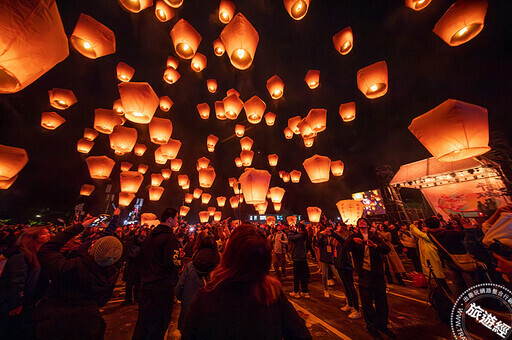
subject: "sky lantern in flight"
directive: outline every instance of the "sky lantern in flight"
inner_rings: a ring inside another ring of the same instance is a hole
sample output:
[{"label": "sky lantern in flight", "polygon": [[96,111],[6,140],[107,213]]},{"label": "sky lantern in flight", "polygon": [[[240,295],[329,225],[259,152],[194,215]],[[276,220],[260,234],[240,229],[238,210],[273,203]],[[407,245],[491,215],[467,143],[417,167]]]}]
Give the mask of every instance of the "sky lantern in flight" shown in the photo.
[{"label": "sky lantern in flight", "polygon": [[144,177],[142,174],[136,171],[126,171],[120,173],[120,187],[122,192],[131,193],[135,194],[136,193],[137,193],[143,181]]},{"label": "sky lantern in flight", "polygon": [[163,158],[164,157],[167,159],[171,159],[171,160],[176,158],[178,154],[182,144],[180,140],[169,139],[168,143],[161,146]]},{"label": "sky lantern in flight", "polygon": [[246,136],[241,139],[240,140],[241,149],[244,150],[251,150],[253,145],[253,140],[250,138]]},{"label": "sky lantern in flight", "polygon": [[217,81],[214,79],[208,79],[206,82],[208,91],[211,93],[216,93],[217,89]]},{"label": "sky lantern in flight", "polygon": [[200,223],[208,223],[210,215],[211,214],[207,211],[200,211],[199,214]]},{"label": "sky lantern in flight", "polygon": [[159,21],[164,22],[166,22],[174,18],[175,14],[173,9],[169,6],[162,0],[157,0],[155,7],[155,15]]},{"label": "sky lantern in flight", "polygon": [[216,38],[218,39],[214,40],[213,45],[214,53],[215,55],[220,57],[221,56],[225,53],[225,48],[224,44],[220,38]]},{"label": "sky lantern in flight", "polygon": [[273,76],[267,80],[266,87],[270,95],[273,99],[278,99],[282,97],[284,92],[284,83],[280,77],[276,75]]},{"label": "sky lantern in flight", "polygon": [[188,176],[185,174],[181,175],[178,175],[178,185],[182,187],[186,185],[189,180]]},{"label": "sky lantern in flight", "polygon": [[173,68],[169,67],[164,71],[164,75],[163,78],[166,83],[171,84],[171,85],[175,83],[179,80],[181,76],[177,70]]},{"label": "sky lantern in flight", "polygon": [[290,172],[290,176],[292,184],[293,183],[299,183],[300,181],[301,176],[302,172],[297,170],[294,170]]},{"label": "sky lantern in flight", "polygon": [[342,176],[344,171],[344,163],[340,160],[336,160],[338,161],[332,161],[331,164],[331,171],[334,176]]},{"label": "sky lantern in flight", "polygon": [[268,202],[266,201],[263,203],[262,203],[254,205],[255,210],[257,211],[259,215],[261,215],[265,214],[266,211],[268,206]]},{"label": "sky lantern in flight", "polygon": [[342,221],[350,225],[356,225],[358,219],[362,217],[365,207],[363,203],[359,201],[351,200],[339,200],[336,204],[340,214]]},{"label": "sky lantern in flight", "polygon": [[202,189],[197,188],[193,191],[193,195],[194,199],[199,199],[203,191]]},{"label": "sky lantern in flight", "polygon": [[277,166],[279,157],[278,156],[277,154],[269,154],[268,157],[268,161],[270,166]]},{"label": "sky lantern in flight", "polygon": [[225,206],[226,201],[226,197],[222,196],[220,196],[216,198],[217,204],[221,208]]},{"label": "sky lantern in flight", "polygon": [[0,4],[0,45],[2,49],[0,56],[0,93],[16,93],[32,83],[68,56],[68,42],[56,3],[52,1],[35,0],[31,1],[24,1],[22,6],[18,0],[2,0]]},{"label": "sky lantern in flight", "polygon": [[214,168],[210,166],[206,167],[208,168],[201,169],[198,171],[199,175],[199,185],[203,188],[210,188],[213,184],[214,181],[216,177],[216,174]]},{"label": "sky lantern in flight", "polygon": [[467,42],[479,34],[483,28],[488,5],[488,0],[458,0],[453,4],[436,24],[432,31],[450,46],[458,46]]},{"label": "sky lantern in flight", "polygon": [[297,216],[287,216],[286,219],[287,223],[291,226],[292,225],[296,225],[297,221]]},{"label": "sky lantern in flight", "polygon": [[125,127],[120,125],[114,126],[113,132],[109,135],[110,145],[113,150],[115,150],[115,154],[122,155],[132,151],[136,143],[138,135],[137,130],[134,128]]},{"label": "sky lantern in flight", "polygon": [[275,122],[276,116],[277,115],[272,112],[268,112],[268,113],[264,115],[265,121],[268,127],[269,126],[273,126]]},{"label": "sky lantern in flight", "polygon": [[162,150],[162,146],[159,146],[154,152],[155,163],[158,164],[163,165],[167,163],[168,158],[166,158],[163,154]]},{"label": "sky lantern in flight", "polygon": [[315,89],[319,86],[320,82],[320,71],[318,70],[309,70],[306,75],[304,80],[310,89]]},{"label": "sky lantern in flight", "polygon": [[167,58],[166,64],[167,68],[172,68],[177,69],[179,65],[179,59],[178,59],[171,55],[170,54]]},{"label": "sky lantern in flight", "polygon": [[161,172],[161,174],[165,180],[171,179],[170,178],[172,174],[172,171],[169,169],[162,169]]},{"label": "sky lantern in flight", "polygon": [[15,177],[22,169],[26,165],[28,161],[28,157],[27,153],[24,149],[20,148],[12,147],[0,144],[0,181],[7,181]]},{"label": "sky lantern in flight", "polygon": [[226,120],[227,118],[225,112],[224,105],[223,101],[215,101],[215,111],[217,119],[222,120]]},{"label": "sky lantern in flight", "polygon": [[202,193],[201,196],[201,203],[206,205],[207,204],[208,204],[211,198],[211,195],[207,193]]},{"label": "sky lantern in flight", "polygon": [[133,13],[137,13],[153,5],[153,0],[118,0],[122,7],[129,11]]},{"label": "sky lantern in flight", "polygon": [[243,165],[243,163],[240,157],[236,157],[234,161],[237,168],[238,167],[242,167]]},{"label": "sky lantern in flight", "polygon": [[244,172],[239,178],[239,182],[241,183],[241,188],[244,195],[245,200],[247,204],[260,204],[266,202],[266,195],[269,189],[269,187],[271,176],[269,172],[265,170],[257,170],[253,168],[247,168]]},{"label": "sky lantern in flight", "polygon": [[119,62],[116,67],[116,72],[118,80],[122,81],[123,82],[129,82],[133,76],[135,72],[135,69],[127,64],[123,62]]},{"label": "sky lantern in flight", "polygon": [[212,134],[210,134],[207,138],[207,148],[209,152],[214,152],[215,148],[216,145],[219,139],[219,138]]},{"label": "sky lantern in flight", "polygon": [[138,169],[137,171],[142,174],[145,174],[146,173],[148,169],[148,165],[144,164],[139,164]]},{"label": "sky lantern in flight", "polygon": [[316,207],[307,207],[307,212],[309,221],[312,223],[319,223],[322,212],[322,211],[320,208]]},{"label": "sky lantern in flight", "polygon": [[122,103],[120,99],[116,99],[113,104],[113,108],[112,109],[120,116],[124,115],[124,109],[122,105]]},{"label": "sky lantern in flight", "polygon": [[195,54],[191,61],[191,66],[192,70],[196,72],[200,72],[206,68],[207,64],[207,57],[199,52]]},{"label": "sky lantern in flight", "polygon": [[49,93],[49,97],[50,105],[55,108],[60,110],[64,110],[68,108],[77,102],[77,100],[72,90],[56,88],[48,91]]},{"label": "sky lantern in flight", "polygon": [[144,82],[131,82],[127,83],[122,83],[118,84],[118,88],[125,113],[125,118],[135,123],[146,124],[150,122],[156,110],[159,106],[160,100],[148,83]]},{"label": "sky lantern in flight", "polygon": [[172,171],[176,172],[180,171],[180,170],[182,166],[182,160],[180,159],[172,159],[170,163],[170,167]]},{"label": "sky lantern in flight", "polygon": [[343,121],[345,122],[349,122],[354,120],[356,116],[356,106],[355,102],[348,102],[350,103],[345,103],[340,105],[339,110],[339,114]]},{"label": "sky lantern in flight", "polygon": [[70,42],[76,50],[87,58],[94,59],[107,55],[115,53],[116,49],[116,45],[114,32],[88,15],[81,13],[78,21],[70,38]]},{"label": "sky lantern in flight", "polygon": [[233,187],[234,184],[237,183],[237,179],[233,177],[229,177],[231,178],[228,178],[228,183],[230,187]]},{"label": "sky lantern in flight", "polygon": [[149,132],[151,141],[155,144],[162,145],[167,143],[171,136],[173,129],[172,122],[168,119],[153,117],[149,125]]},{"label": "sky lantern in flight", "polygon": [[113,131],[115,126],[120,125],[122,122],[121,118],[112,110],[99,108],[95,109],[94,128],[97,131],[104,134],[111,134]]},{"label": "sky lantern in flight", "polygon": [[238,195],[242,193],[242,190],[240,182],[239,183],[238,181],[234,183],[232,187],[234,192],[234,194]]},{"label": "sky lantern in flight", "polygon": [[180,58],[185,59],[191,59],[195,55],[200,43],[202,39],[201,35],[186,21],[184,19],[180,19],[174,26],[171,31],[170,34],[176,52]]},{"label": "sky lantern in flight", "polygon": [[159,201],[164,191],[164,189],[163,187],[155,186],[151,186],[148,190],[149,196],[149,200],[152,201]]},{"label": "sky lantern in flight", "polygon": [[94,141],[90,141],[84,138],[81,138],[77,143],[77,150],[78,152],[86,154],[90,152],[90,151],[94,145]]},{"label": "sky lantern in flight", "polygon": [[142,156],[145,152],[147,148],[146,145],[137,143],[134,147],[134,154],[137,156]]},{"label": "sky lantern in flight", "polygon": [[55,112],[43,112],[41,116],[41,126],[49,130],[54,130],[64,123],[67,120]]},{"label": "sky lantern in flight", "polygon": [[[91,179],[107,179],[110,175],[116,162],[106,156],[91,156],[86,159]],[[1,171],[0,174],[1,176]]]},{"label": "sky lantern in flight", "polygon": [[285,8],[290,16],[295,20],[300,20],[305,17],[309,8],[310,0],[284,0],[284,4]]},{"label": "sky lantern in flight", "polygon": [[151,186],[160,186],[164,179],[164,177],[160,174],[151,174]]},{"label": "sky lantern in flight", "polygon": [[230,203],[231,208],[235,209],[238,208],[239,204],[239,200],[238,196],[232,196],[229,201]]},{"label": "sky lantern in flight", "polygon": [[208,209],[207,209],[210,215],[210,216],[214,216],[215,212],[216,212],[216,208],[214,207],[208,207]]},{"label": "sky lantern in flight", "polygon": [[350,26],[343,29],[333,36],[333,41],[335,49],[341,54],[344,55],[348,54],[352,49],[353,47],[353,33],[351,28]]},{"label": "sky lantern in flight", "polygon": [[87,140],[92,141],[98,136],[98,132],[96,130],[89,128],[85,128],[84,131],[83,138]]},{"label": "sky lantern in flight", "polygon": [[201,103],[196,106],[196,107],[199,114],[202,119],[208,119],[210,114],[210,108],[208,104],[206,103]]},{"label": "sky lantern in flight", "polygon": [[387,93],[388,89],[388,72],[387,65],[385,61],[381,61],[360,69],[357,73],[357,84],[359,89],[367,98],[372,99],[378,98],[383,96]]},{"label": "sky lantern in flight", "polygon": [[239,97],[240,97],[240,93],[238,91],[233,88],[230,89],[226,91],[226,96],[235,95]]},{"label": "sky lantern in flight", "polygon": [[18,177],[18,174],[10,179],[6,180],[0,180],[0,189],[3,190],[9,189],[14,182],[15,182]]},{"label": "sky lantern in flight", "polygon": [[226,118],[233,120],[237,119],[238,116],[244,106],[244,104],[237,94],[231,94],[229,95],[223,99],[224,109],[225,114]]},{"label": "sky lantern in flight", "polygon": [[299,131],[298,124],[300,123],[302,119],[300,116],[295,116],[293,117],[288,119],[288,128],[295,134],[300,134],[300,129]]},{"label": "sky lantern in flight", "polygon": [[290,139],[293,138],[293,134],[294,134],[292,130],[288,127],[286,127],[283,131],[284,134],[286,139]]},{"label": "sky lantern in flight", "polygon": [[168,5],[174,8],[178,8],[182,5],[184,0],[164,0]]},{"label": "sky lantern in flight", "polygon": [[308,123],[306,119],[307,118],[303,118],[297,125],[298,130],[299,128],[300,133],[304,139],[308,139],[313,138],[316,136],[316,132],[313,129]]},{"label": "sky lantern in flight", "polygon": [[272,203],[281,203],[285,193],[285,189],[278,187],[273,187],[269,189],[270,194]]},{"label": "sky lantern in flight", "polygon": [[159,103],[161,111],[168,112],[174,103],[173,102],[168,96],[163,96],[159,98],[160,103]]},{"label": "sky lantern in flight", "polygon": [[282,204],[283,203],[273,203],[273,207],[275,212],[279,212],[281,210]]},{"label": "sky lantern in flight", "polygon": [[315,155],[303,161],[303,165],[312,183],[320,183],[329,181],[330,171],[330,166],[331,160],[325,156]]},{"label": "sky lantern in flight", "polygon": [[489,139],[488,116],[487,109],[479,106],[451,99],[449,99],[438,106],[424,114],[414,119],[408,128],[433,156],[440,162],[452,162],[482,155],[491,149],[488,145]]},{"label": "sky lantern in flight", "polygon": [[265,102],[255,95],[248,100],[244,103],[244,108],[246,115],[248,121],[253,124],[258,124],[262,120],[266,107]]},{"label": "sky lantern in flight", "polygon": [[405,3],[406,7],[410,8],[416,11],[419,11],[425,8],[429,5],[432,0],[405,0]]},{"label": "sky lantern in flight", "polygon": [[238,124],[236,125],[235,126],[235,135],[238,137],[243,137],[245,132],[245,126],[243,125]]},{"label": "sky lantern in flight", "polygon": [[314,137],[310,137],[312,138],[304,138],[303,140],[305,147],[309,147],[308,148],[313,146],[314,142]]},{"label": "sky lantern in flight", "polygon": [[183,190],[188,190],[190,187],[190,180],[188,180],[186,184],[183,186],[182,187]]},{"label": "sky lantern in flight", "polygon": [[189,203],[188,204],[192,203],[193,199],[194,198],[192,193],[187,193],[186,195],[185,193],[185,197],[184,199],[185,203]]},{"label": "sky lantern in flight", "polygon": [[282,178],[283,182],[287,183],[288,182],[290,181],[291,177],[289,173],[288,172],[284,172],[282,175]]},{"label": "sky lantern in flight", "polygon": [[128,171],[131,169],[132,165],[131,163],[127,162],[121,162],[120,168],[121,172]]},{"label": "sky lantern in flight", "polygon": [[222,212],[220,211],[215,211],[213,217],[214,221],[219,222],[222,218]]},{"label": "sky lantern in flight", "polygon": [[83,184],[81,187],[80,191],[80,195],[83,196],[90,196],[94,190],[96,186],[88,184]]},{"label": "sky lantern in flight", "polygon": [[233,66],[241,71],[249,68],[253,62],[256,50],[259,40],[259,36],[256,30],[242,13],[237,13],[221,32],[220,37],[225,46],[228,55]]},{"label": "sky lantern in flight", "polygon": [[180,211],[179,213],[181,217],[185,217],[188,213],[190,211],[190,207],[186,206],[182,206],[180,207]]},{"label": "sky lantern in flight", "polygon": [[235,5],[232,1],[228,0],[222,0],[220,1],[219,10],[219,20],[224,24],[228,24],[233,17],[235,13],[236,6]]},{"label": "sky lantern in flight", "polygon": [[118,198],[118,202],[120,206],[129,206],[131,202],[135,197],[135,194],[120,192]]},{"label": "sky lantern in flight", "polygon": [[242,163],[243,166],[246,167],[251,166],[254,154],[255,153],[251,150],[242,150],[240,154],[240,159]]},{"label": "sky lantern in flight", "polygon": [[315,133],[315,134],[324,131],[326,128],[326,118],[327,110],[323,109],[311,109],[308,114],[305,118],[305,121],[308,123]]},{"label": "sky lantern in flight", "polygon": [[197,170],[204,169],[205,169],[209,166],[210,162],[210,160],[209,159],[205,157],[198,158],[196,166]]}]

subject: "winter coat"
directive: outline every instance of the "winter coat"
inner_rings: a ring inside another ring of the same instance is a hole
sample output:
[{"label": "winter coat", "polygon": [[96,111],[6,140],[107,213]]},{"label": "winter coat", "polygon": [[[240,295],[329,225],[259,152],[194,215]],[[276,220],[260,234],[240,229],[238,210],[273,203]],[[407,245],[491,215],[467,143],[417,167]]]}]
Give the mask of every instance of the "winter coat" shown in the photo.
[{"label": "winter coat", "polygon": [[400,230],[399,233],[400,240],[404,247],[409,248],[417,248],[417,239],[412,235],[410,231],[404,231]]},{"label": "winter coat", "polygon": [[307,238],[307,234],[306,232],[300,233],[294,232],[292,231],[288,236],[288,240],[293,243],[294,246],[292,252],[292,260],[295,261],[306,261],[307,247],[306,249]]},{"label": "winter coat", "polygon": [[437,249],[435,245],[429,237],[427,233],[421,231],[413,224],[410,226],[410,230],[413,235],[418,238],[418,249],[420,257],[420,261],[422,266],[422,270],[424,275],[428,276],[429,270],[427,260],[429,260],[432,267],[433,271],[437,278],[445,278],[442,268],[442,263],[439,256]]},{"label": "winter coat", "polygon": [[348,237],[344,237],[334,231],[331,236],[338,241],[338,245],[336,247],[336,256],[334,261],[334,265],[337,270],[353,270],[354,268],[352,264],[352,258],[346,246],[344,246],[345,242]]},{"label": "winter coat", "polygon": [[317,239],[316,244],[320,251],[320,261],[324,263],[331,264],[335,263],[334,262],[334,249],[332,239],[333,241],[333,239],[329,237],[322,232],[317,233]]},{"label": "winter coat", "polygon": [[275,254],[285,254],[287,250],[288,240],[288,239],[285,233],[281,231],[282,232],[278,232],[272,236],[273,250]]},{"label": "winter coat", "polygon": [[141,278],[143,265],[141,251],[142,245],[141,241],[138,236],[132,234],[128,239],[123,246],[123,256],[126,261],[126,263],[123,275],[123,279],[125,282],[135,284],[139,282]]},{"label": "winter coat", "polygon": [[391,241],[392,240],[392,236],[390,232],[382,232],[381,235],[387,244],[390,249],[390,251],[388,254],[384,255],[384,259],[387,263],[390,273],[405,273],[405,269],[401,260],[395,249],[395,248]]}]

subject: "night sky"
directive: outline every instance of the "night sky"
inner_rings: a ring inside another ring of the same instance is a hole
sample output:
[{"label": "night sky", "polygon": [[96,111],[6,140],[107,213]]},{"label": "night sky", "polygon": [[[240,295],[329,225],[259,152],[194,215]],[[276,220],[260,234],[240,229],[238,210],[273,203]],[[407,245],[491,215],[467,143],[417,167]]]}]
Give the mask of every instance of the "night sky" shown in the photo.
[{"label": "night sky", "polygon": [[[119,98],[115,68],[120,60],[135,68],[134,82],[149,82],[158,96],[168,95],[175,103],[168,113],[157,110],[155,116],[171,119],[174,129],[171,137],[183,142],[178,158],[185,161],[181,171],[191,178],[191,191],[198,186],[195,161],[202,156],[209,158],[217,173],[213,188],[205,190],[214,196],[233,196],[228,177],[239,177],[243,170],[235,166],[234,159],[240,152],[239,138],[234,136],[234,125],[245,124],[247,136],[254,140],[253,168],[269,170],[272,174],[271,185],[286,188],[282,213],[306,214],[306,206],[319,206],[331,219],[338,216],[335,204],[338,200],[351,198],[351,193],[377,188],[375,168],[389,163],[396,172],[400,165],[430,157],[428,152],[407,129],[411,120],[451,98],[482,106],[488,109],[490,131],[504,131],[511,140],[512,72],[512,3],[507,0],[490,0],[484,29],[476,38],[458,47],[450,47],[432,32],[433,27],[454,1],[435,0],[425,9],[419,12],[406,8],[403,1],[342,0],[312,0],[308,13],[301,21],[292,20],[279,0],[237,0],[235,12],[241,12],[258,31],[260,38],[253,65],[246,71],[235,70],[226,54],[221,57],[214,56],[212,44],[224,27],[218,20],[218,0],[186,0],[171,21],[162,23],[155,18],[153,6],[137,14],[126,12],[115,0],[57,0],[66,33],[69,38],[81,12],[88,14],[115,32],[117,53],[93,60],[86,58],[70,47],[70,55],[34,83],[16,94],[0,95],[0,144],[24,148],[28,152],[29,162],[10,189],[0,191],[0,218],[32,219],[37,213],[53,218],[71,213],[75,204],[82,202],[95,214],[105,209],[104,190],[107,183],[113,184],[114,192],[119,192],[119,165],[121,161],[149,164],[150,168],[137,195],[146,199],[143,211],[159,213],[166,206],[180,207],[185,193],[177,184],[177,173],[163,183],[165,191],[160,202],[149,202],[147,194],[151,174],[165,167],[154,163],[153,153],[157,146],[151,143],[147,126],[128,122],[124,125],[137,128],[140,141],[149,147],[143,158],[132,155],[118,156],[110,149],[108,135],[99,134],[89,155],[106,155],[117,162],[110,181],[91,180],[85,161],[88,156],[76,152],[76,143],[82,136],[84,127],[92,127],[95,108],[112,108],[112,102]],[[207,68],[199,73],[192,72],[189,60],[181,60],[178,69],[182,78],[174,85],[166,84],[162,78],[168,54],[176,56],[169,33],[175,23],[183,17],[203,36],[198,51],[208,56]],[[236,121],[215,119],[214,102],[222,99],[229,88],[236,88],[244,101],[257,94],[267,105],[267,110],[277,114],[276,124],[269,128],[263,120],[255,126],[247,122],[243,110]],[[305,148],[300,135],[286,141],[282,132],[289,118],[298,115],[304,116],[313,108],[327,108],[327,129],[316,137],[313,147]],[[357,70],[382,60],[387,62],[389,74],[389,91],[384,97],[369,100],[356,87]],[[322,184],[311,184],[301,163],[314,153],[345,162],[345,174]],[[79,102],[63,112],[49,106],[48,91],[53,88],[72,89]],[[343,57],[333,48],[332,35],[350,25],[354,33],[354,49]],[[56,111],[68,120],[53,132],[40,127],[40,118],[43,111]],[[285,83],[284,96],[278,100],[271,99],[265,87],[267,79],[278,74]],[[338,113],[339,104],[356,101],[357,119],[350,123],[343,123]],[[315,91],[309,89],[303,79],[309,69],[321,70],[320,85]],[[300,184],[283,183],[277,172],[281,170],[289,172],[295,169],[303,172]],[[204,101],[213,109],[208,120],[201,120],[195,106]],[[96,191],[89,197],[80,199],[79,190],[83,183],[96,184]],[[213,154],[206,151],[206,138],[210,133],[220,139]],[[216,94],[207,92],[206,81],[215,77],[219,86]],[[280,155],[278,166],[272,169],[268,166],[267,155],[272,153]],[[196,221],[200,205],[195,199],[188,217]],[[223,211],[224,215],[232,213],[228,202]],[[244,212],[254,212],[253,208],[245,206]],[[270,203],[267,213],[274,213]]]}]

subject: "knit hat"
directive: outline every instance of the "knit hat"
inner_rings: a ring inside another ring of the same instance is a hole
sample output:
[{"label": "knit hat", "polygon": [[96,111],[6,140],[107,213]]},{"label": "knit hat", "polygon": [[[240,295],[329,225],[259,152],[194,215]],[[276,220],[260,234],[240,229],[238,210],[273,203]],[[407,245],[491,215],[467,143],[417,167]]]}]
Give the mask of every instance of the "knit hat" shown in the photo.
[{"label": "knit hat", "polygon": [[193,261],[193,265],[196,269],[196,270],[202,274],[207,274],[214,270],[217,266],[220,260],[220,257],[217,251],[209,248],[205,248],[198,251],[195,255]]},{"label": "knit hat", "polygon": [[91,248],[90,253],[96,263],[100,266],[104,267],[109,266],[113,264],[119,260],[121,256],[123,251],[123,247],[121,242],[117,238],[113,236],[106,236],[99,239],[94,242]]}]

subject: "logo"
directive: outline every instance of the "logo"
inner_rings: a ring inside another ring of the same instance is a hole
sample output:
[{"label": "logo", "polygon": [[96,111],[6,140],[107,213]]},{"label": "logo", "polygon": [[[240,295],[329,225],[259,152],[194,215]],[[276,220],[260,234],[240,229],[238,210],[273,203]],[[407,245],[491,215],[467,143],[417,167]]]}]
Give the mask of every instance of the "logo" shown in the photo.
[{"label": "logo", "polygon": [[455,340],[488,339],[508,339],[512,333],[512,293],[509,289],[497,284],[485,283],[476,285],[466,290],[456,301],[451,314],[451,327]]}]

